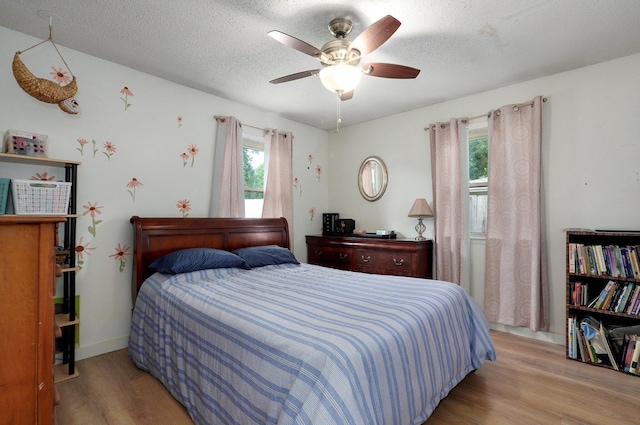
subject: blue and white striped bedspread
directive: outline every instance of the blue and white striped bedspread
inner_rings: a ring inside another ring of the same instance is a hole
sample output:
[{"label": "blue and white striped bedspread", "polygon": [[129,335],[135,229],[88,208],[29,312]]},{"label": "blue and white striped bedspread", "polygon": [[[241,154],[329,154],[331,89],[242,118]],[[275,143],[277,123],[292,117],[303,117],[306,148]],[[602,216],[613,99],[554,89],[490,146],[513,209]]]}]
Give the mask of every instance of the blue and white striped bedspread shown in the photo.
[{"label": "blue and white striped bedspread", "polygon": [[284,264],[248,270],[234,269],[208,270],[173,276],[157,274],[146,281],[138,295],[131,326],[129,352],[136,365],[158,378],[187,409],[196,424],[329,424],[396,425],[421,424],[456,384],[485,361],[496,359],[485,316],[475,301],[457,285],[439,281],[348,272],[305,264]]}]

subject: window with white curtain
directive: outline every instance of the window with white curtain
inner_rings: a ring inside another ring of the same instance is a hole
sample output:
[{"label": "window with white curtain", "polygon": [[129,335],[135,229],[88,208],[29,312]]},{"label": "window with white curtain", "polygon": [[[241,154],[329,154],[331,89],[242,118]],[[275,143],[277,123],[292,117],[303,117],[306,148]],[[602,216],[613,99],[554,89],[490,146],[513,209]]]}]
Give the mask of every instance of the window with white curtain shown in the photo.
[{"label": "window with white curtain", "polygon": [[244,191],[245,217],[254,218],[258,218],[262,216],[263,205],[264,201],[265,178],[265,170],[267,165],[265,162],[265,151],[264,142],[262,136],[254,135],[250,134],[243,134],[243,154],[244,176]]},{"label": "window with white curtain", "polygon": [[484,237],[486,233],[487,203],[488,179],[488,133],[487,122],[469,125],[468,133],[469,153],[469,231],[472,237]]}]

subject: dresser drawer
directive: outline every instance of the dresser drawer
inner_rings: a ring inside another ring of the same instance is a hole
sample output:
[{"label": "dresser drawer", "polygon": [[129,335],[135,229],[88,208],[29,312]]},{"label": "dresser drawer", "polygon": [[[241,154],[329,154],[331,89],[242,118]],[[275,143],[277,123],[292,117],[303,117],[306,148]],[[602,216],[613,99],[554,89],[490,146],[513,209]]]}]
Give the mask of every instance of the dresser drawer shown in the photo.
[{"label": "dresser drawer", "polygon": [[351,269],[355,263],[355,251],[353,248],[341,246],[311,245],[308,248],[308,259],[309,263],[314,264],[347,269]]},{"label": "dresser drawer", "polygon": [[413,253],[400,251],[387,251],[371,249],[358,249],[356,253],[356,270],[371,273],[403,275],[410,276],[413,274]]},{"label": "dresser drawer", "polygon": [[377,274],[407,276],[426,278],[431,278],[432,256],[432,241],[428,240],[422,241],[403,239],[383,239],[360,237],[307,235],[307,261],[312,264],[341,269]]}]

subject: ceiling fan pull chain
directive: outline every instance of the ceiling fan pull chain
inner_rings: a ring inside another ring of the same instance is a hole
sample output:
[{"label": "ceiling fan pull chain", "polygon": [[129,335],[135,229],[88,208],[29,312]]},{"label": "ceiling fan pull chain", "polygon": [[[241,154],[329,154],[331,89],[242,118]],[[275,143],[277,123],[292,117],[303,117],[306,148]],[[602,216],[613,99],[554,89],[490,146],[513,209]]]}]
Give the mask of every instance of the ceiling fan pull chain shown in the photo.
[{"label": "ceiling fan pull chain", "polygon": [[341,122],[341,107],[340,109],[341,101],[340,94],[338,91],[337,96],[337,117],[336,128],[335,133],[339,133],[339,125]]}]

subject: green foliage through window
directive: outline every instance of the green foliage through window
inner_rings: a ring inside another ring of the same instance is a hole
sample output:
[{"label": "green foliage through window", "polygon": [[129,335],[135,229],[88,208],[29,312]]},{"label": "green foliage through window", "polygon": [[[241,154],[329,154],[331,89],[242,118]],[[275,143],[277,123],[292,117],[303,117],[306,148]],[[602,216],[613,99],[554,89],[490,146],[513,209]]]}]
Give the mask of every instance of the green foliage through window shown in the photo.
[{"label": "green foliage through window", "polygon": [[478,138],[469,140],[469,180],[471,181],[488,176],[488,137]]},{"label": "green foliage through window", "polygon": [[264,151],[246,147],[244,147],[243,151],[245,199],[263,199],[264,195]]}]

